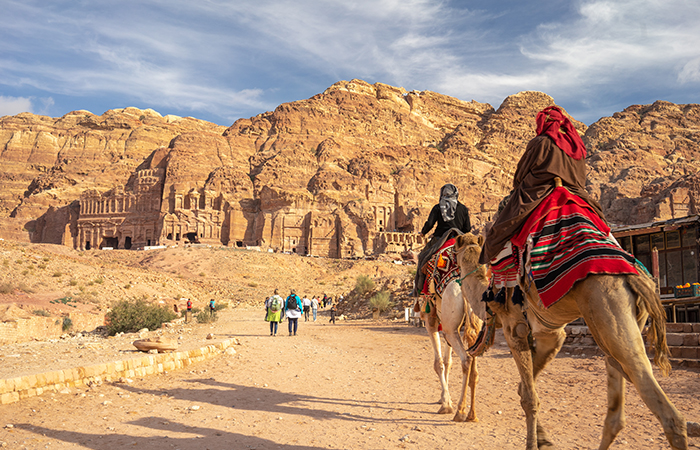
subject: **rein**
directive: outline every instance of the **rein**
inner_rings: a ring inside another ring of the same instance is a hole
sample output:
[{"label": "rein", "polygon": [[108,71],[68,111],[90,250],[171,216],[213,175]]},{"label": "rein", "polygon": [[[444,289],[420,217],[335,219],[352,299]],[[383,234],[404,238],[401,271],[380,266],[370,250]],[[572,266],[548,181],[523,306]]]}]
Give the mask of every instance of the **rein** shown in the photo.
[{"label": "rein", "polygon": [[476,272],[484,266],[484,264],[480,264],[473,270],[467,274],[465,276],[458,279],[456,281],[460,286],[462,285],[462,281],[467,277],[472,274]]}]

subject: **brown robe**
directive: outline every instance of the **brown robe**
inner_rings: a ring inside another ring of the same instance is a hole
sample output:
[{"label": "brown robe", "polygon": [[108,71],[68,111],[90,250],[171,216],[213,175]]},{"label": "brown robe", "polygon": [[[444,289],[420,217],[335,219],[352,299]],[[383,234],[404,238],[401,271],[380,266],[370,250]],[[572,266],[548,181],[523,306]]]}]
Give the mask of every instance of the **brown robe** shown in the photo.
[{"label": "brown robe", "polygon": [[576,160],[566,154],[546,135],[540,135],[531,140],[519,162],[514,176],[513,185],[514,189],[506,205],[496,218],[492,226],[488,231],[485,238],[485,243],[480,256],[480,263],[484,264],[490,262],[502,249],[507,242],[519,231],[529,215],[554,188],[554,177],[561,178],[563,186],[586,201],[601,218],[605,220],[599,204],[591,198],[585,189],[586,179],[586,166],[585,159]]}]

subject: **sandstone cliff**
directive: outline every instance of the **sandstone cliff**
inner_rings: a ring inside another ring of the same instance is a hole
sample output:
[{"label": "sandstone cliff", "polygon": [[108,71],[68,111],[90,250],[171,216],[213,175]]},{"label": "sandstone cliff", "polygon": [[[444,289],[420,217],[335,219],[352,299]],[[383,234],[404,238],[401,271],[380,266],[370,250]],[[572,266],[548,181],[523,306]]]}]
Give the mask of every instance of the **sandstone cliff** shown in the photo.
[{"label": "sandstone cliff", "polygon": [[[487,104],[463,101],[444,95],[352,80],[339,82],[312,98],[281,105],[274,111],[237,121],[227,129],[204,121],[160,115],[154,111],[131,108],[109,111],[100,116],[78,110],[58,119],[26,114],[0,118],[0,183],[0,237],[64,244],[77,248],[141,246],[188,241],[230,245],[247,245],[333,257],[354,257],[409,250],[423,244],[417,234],[444,183],[456,183],[477,227],[490,219],[499,200],[510,191],[514,168],[528,140],[534,136],[534,117],[539,110],[554,103],[554,99],[541,92],[522,92],[506,98],[497,110]],[[694,213],[699,192],[700,106],[657,102],[652,105],[630,107],[590,126],[574,122],[589,149],[589,190],[600,202],[611,223],[633,224]]]}]

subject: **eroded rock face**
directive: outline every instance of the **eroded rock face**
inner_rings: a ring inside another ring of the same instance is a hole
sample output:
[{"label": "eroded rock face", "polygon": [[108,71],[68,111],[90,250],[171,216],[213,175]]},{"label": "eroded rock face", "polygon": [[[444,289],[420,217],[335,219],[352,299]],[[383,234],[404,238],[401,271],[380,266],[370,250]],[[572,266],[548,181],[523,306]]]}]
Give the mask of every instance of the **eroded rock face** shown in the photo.
[{"label": "eroded rock face", "polygon": [[[401,88],[355,80],[339,82],[310,99],[280,105],[276,110],[238,121],[227,128],[194,119],[160,115],[154,111],[131,108],[109,111],[100,116],[78,110],[58,119],[24,114],[0,119],[0,224],[2,237],[64,244],[80,248],[107,246],[123,248],[188,241],[241,246],[247,245],[333,257],[357,257],[389,252],[404,253],[423,245],[418,232],[444,183],[454,182],[477,227],[490,220],[501,198],[510,191],[516,163],[535,132],[535,115],[555,100],[541,92],[523,92],[507,97],[497,110],[487,104],[463,101],[432,92],[408,92]],[[574,121],[589,150],[589,192],[600,201],[609,220],[618,224],[634,224],[695,213],[699,188],[700,106],[657,102],[652,105],[630,107],[590,126]]]}]

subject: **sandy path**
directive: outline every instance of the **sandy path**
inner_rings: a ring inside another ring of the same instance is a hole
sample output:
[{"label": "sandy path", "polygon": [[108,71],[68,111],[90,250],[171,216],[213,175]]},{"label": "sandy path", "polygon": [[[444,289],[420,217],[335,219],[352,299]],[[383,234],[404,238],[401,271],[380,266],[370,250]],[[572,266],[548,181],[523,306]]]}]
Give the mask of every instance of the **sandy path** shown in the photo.
[{"label": "sandy path", "polygon": [[[135,380],[130,384],[108,384],[67,394],[49,394],[0,407],[0,442],[13,449],[123,449],[388,449],[393,448],[522,449],[524,441],[524,417],[516,394],[517,372],[508,352],[500,341],[479,362],[478,423],[453,424],[450,416],[436,415],[439,384],[432,368],[432,352],[424,330],[396,322],[353,321],[330,325],[324,315],[315,323],[301,321],[298,337],[286,337],[286,322],[278,337],[270,337],[260,310],[239,308],[225,311],[216,327],[217,336],[237,337],[241,343],[235,356],[222,356],[181,371]],[[539,383],[544,423],[557,443],[564,449],[597,449],[606,408],[603,358],[561,356],[554,361]],[[627,402],[628,427],[620,434],[613,449],[669,449],[660,426],[633,389],[628,389]],[[687,420],[700,421],[700,373],[679,369],[659,381]],[[461,374],[455,363],[451,375],[452,394],[456,396]],[[692,438],[690,448],[700,448],[700,439]]]}]

